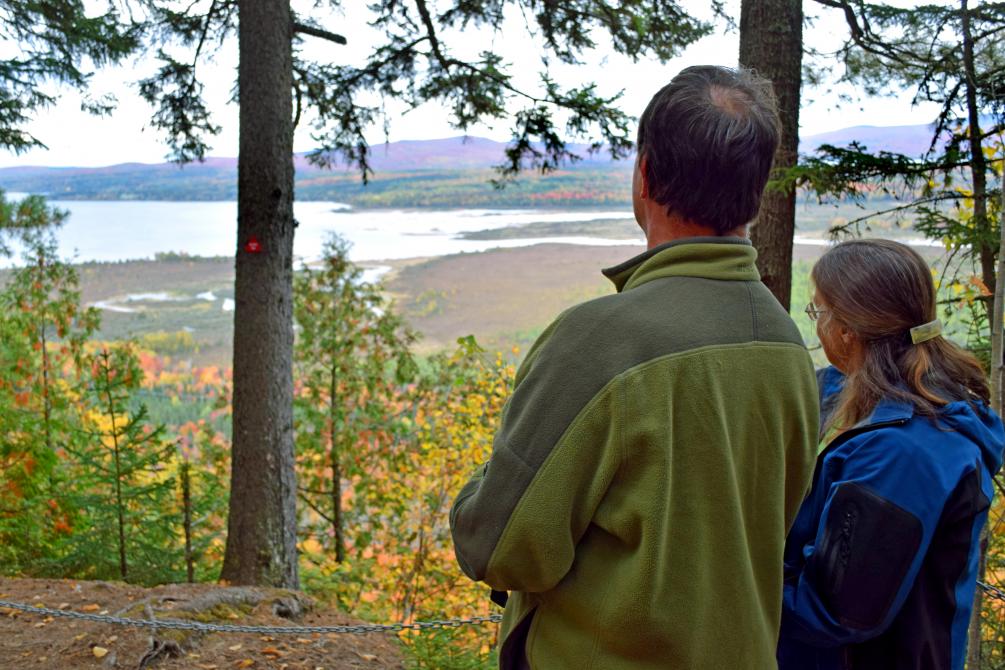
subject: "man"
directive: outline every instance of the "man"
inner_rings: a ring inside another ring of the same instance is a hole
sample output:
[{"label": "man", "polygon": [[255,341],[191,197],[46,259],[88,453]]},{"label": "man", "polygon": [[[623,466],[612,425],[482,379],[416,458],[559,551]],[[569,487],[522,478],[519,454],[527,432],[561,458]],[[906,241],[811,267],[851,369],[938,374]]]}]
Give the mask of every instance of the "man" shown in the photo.
[{"label": "man", "polygon": [[816,451],[817,395],[813,366],[791,319],[760,281],[745,227],[756,215],[778,140],[778,121],[769,84],[744,71],[706,66],[687,68],[655,95],[640,119],[633,189],[634,214],[647,239],[647,252],[605,272],[619,292],[569,309],[550,325],[527,354],[495,439],[492,458],[461,491],[450,514],[457,558],[465,574],[498,590],[511,590],[502,628],[501,667],[541,670],[742,669],[774,668],[782,595],[782,553],[785,536],[808,487]]}]

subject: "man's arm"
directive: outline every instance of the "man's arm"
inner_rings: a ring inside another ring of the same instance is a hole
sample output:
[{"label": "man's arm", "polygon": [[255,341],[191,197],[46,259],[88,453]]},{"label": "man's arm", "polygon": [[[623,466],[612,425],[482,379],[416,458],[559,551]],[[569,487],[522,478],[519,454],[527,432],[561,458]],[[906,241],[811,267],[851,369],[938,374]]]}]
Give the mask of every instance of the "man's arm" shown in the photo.
[{"label": "man's arm", "polygon": [[[543,591],[554,587],[572,566],[576,544],[585,532],[619,465],[621,440],[618,404],[623,384],[617,378],[580,403],[568,391],[568,385],[576,383],[576,357],[554,355],[546,348],[533,351],[505,410],[490,459],[463,488],[451,509],[450,520],[457,559],[464,573],[499,590]],[[589,365],[588,361],[579,360],[577,365]]]}]

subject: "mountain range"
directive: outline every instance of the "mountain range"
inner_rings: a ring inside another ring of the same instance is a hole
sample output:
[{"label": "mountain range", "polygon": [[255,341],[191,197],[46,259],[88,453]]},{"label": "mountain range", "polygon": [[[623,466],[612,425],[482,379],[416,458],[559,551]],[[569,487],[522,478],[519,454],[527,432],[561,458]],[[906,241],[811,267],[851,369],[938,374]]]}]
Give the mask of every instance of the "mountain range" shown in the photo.
[{"label": "mountain range", "polygon": [[[0,189],[12,192],[43,193],[55,199],[218,200],[235,197],[237,158],[211,157],[204,162],[180,167],[172,163],[149,164],[127,163],[102,167],[10,167],[0,169]],[[506,143],[478,137],[453,137],[444,139],[400,141],[371,146],[371,164],[376,177],[369,190],[383,181],[379,189],[392,187],[390,183],[429,178],[431,173],[450,174],[456,179],[460,172],[487,171],[503,160]],[[806,154],[822,144],[844,145],[856,140],[872,150],[883,150],[918,156],[929,148],[932,128],[926,124],[888,127],[856,126],[803,138],[800,151]],[[360,186],[356,169],[345,165],[325,171],[309,163],[303,153],[295,156],[298,198],[306,195],[323,199],[338,197],[350,200]],[[603,151],[591,155],[584,144],[572,144],[569,148],[584,159],[562,171],[566,174],[630,169],[632,157],[615,162]]]}]

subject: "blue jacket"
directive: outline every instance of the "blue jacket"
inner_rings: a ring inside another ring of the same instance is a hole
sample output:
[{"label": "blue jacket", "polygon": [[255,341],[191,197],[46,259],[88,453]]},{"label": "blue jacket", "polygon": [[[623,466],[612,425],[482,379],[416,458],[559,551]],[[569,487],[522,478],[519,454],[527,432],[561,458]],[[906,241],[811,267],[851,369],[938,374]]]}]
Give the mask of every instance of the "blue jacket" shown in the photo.
[{"label": "blue jacket", "polygon": [[[963,670],[979,555],[979,541],[993,494],[993,476],[1001,466],[1004,437],[1002,421],[982,403],[953,402],[941,409],[937,425],[902,402],[882,401],[870,417],[834,439],[819,456],[811,490],[790,531],[785,548],[783,614],[778,653],[779,670],[881,669],[886,670]],[[831,411],[844,377],[833,367],[819,372],[822,418]]]}]

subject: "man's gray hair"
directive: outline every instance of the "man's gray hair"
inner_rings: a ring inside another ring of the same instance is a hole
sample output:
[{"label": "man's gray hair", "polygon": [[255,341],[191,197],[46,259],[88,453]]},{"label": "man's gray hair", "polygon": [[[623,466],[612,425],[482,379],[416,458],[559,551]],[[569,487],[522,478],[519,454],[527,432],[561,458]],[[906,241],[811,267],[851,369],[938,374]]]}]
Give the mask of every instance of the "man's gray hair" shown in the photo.
[{"label": "man's gray hair", "polygon": [[745,69],[733,69],[717,66],[695,66],[684,69],[654,96],[640,118],[637,143],[639,156],[646,159],[646,176],[650,197],[676,215],[713,229],[721,235],[753,220],[757,214],[779,140],[780,129],[774,94],[770,82]]}]

